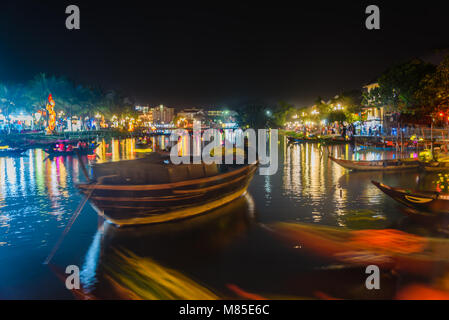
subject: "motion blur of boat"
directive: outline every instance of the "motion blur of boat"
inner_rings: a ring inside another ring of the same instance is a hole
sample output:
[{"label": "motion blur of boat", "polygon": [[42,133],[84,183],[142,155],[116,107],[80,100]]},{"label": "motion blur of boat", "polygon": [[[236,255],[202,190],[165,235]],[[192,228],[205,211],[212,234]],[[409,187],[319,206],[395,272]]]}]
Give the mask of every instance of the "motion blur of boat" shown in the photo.
[{"label": "motion blur of boat", "polygon": [[6,146],[0,146],[0,157],[19,156],[23,154],[27,149],[25,148],[17,148]]},{"label": "motion blur of boat", "polygon": [[91,155],[95,153],[95,149],[100,145],[94,142],[74,141],[60,141],[43,150],[50,156],[59,156],[78,155],[76,154],[85,155]]},{"label": "motion blur of boat", "polygon": [[222,272],[220,268],[208,268],[212,272],[204,274],[203,269],[208,260],[220,261],[224,250],[248,231],[254,223],[254,201],[250,194],[246,195],[206,214],[172,223],[132,226],[125,228],[118,228],[112,224],[107,223],[98,229],[86,253],[80,274],[81,285],[87,293],[101,299],[216,299],[219,294],[216,282]]},{"label": "motion blur of boat", "polygon": [[357,171],[398,171],[418,169],[420,165],[418,161],[413,159],[381,160],[368,161],[362,160],[358,161],[350,160],[339,159],[329,156],[330,159],[341,166],[347,169]]},{"label": "motion blur of boat", "polygon": [[157,153],[153,153],[148,156],[140,159],[98,164],[93,165],[94,180],[90,183],[76,185],[82,192],[87,195],[100,214],[105,216],[109,221],[117,225],[125,225],[158,223],[190,217],[210,210],[232,201],[244,194],[258,166],[258,163],[244,165],[222,164],[207,164],[203,162],[199,164],[171,164],[169,156]]},{"label": "motion blur of boat", "polygon": [[386,194],[402,204],[410,208],[423,212],[438,214],[449,214],[449,193],[444,193],[436,191],[415,191],[406,189],[398,188],[391,187],[381,183],[374,181],[372,181],[373,184]]},{"label": "motion blur of boat", "polygon": [[302,249],[306,250],[320,257],[345,264],[365,266],[373,264],[378,266],[382,269],[388,270],[392,269],[405,273],[421,276],[437,275],[436,272],[447,270],[449,263],[449,239],[423,237],[392,229],[376,229],[356,230],[300,223],[277,223],[270,226],[272,231],[293,246],[300,244]]}]

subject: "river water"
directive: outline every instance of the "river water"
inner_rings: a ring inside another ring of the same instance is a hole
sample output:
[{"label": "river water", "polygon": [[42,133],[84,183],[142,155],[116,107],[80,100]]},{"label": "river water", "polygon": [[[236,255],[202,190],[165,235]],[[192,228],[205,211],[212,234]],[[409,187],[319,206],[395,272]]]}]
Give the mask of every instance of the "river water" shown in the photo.
[{"label": "river water", "polygon": [[[396,173],[365,173],[349,172],[328,159],[328,154],[349,159],[382,159],[398,157],[394,152],[365,151],[357,153],[349,144],[324,148],[315,144],[288,145],[282,136],[279,145],[279,167],[276,175],[266,176],[256,174],[245,196],[223,207],[196,218],[166,224],[119,229],[101,220],[90,205],[86,205],[54,256],[49,266],[43,264],[82,199],[74,184],[85,180],[76,157],[58,157],[48,160],[44,151],[39,149],[28,150],[22,158],[0,158],[0,299],[73,299],[74,295],[67,289],[61,277],[67,265],[78,265],[81,271],[81,283],[88,294],[97,298],[208,298],[242,298],[247,292],[270,298],[315,298],[325,296],[344,298],[393,298],[400,285],[418,280],[386,273],[382,275],[383,290],[368,291],[364,289],[365,273],[361,268],[331,264],[297,247],[288,246],[269,230],[269,226],[277,221],[296,222],[362,229],[394,228],[421,235],[444,237],[441,233],[411,221],[403,214],[401,206],[386,196],[369,182],[376,179],[389,185],[423,189],[436,189],[439,176],[424,176],[418,172]],[[113,161],[136,158],[134,139],[103,141],[97,151],[99,161]],[[163,147],[164,140],[160,136],[157,144]],[[173,288],[166,290],[168,282]]]}]

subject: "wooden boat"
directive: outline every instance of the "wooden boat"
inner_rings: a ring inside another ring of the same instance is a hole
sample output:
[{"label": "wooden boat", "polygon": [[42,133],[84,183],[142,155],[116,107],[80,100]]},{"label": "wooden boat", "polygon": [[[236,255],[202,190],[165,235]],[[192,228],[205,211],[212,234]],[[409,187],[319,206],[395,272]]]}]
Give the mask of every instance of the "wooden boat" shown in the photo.
[{"label": "wooden boat", "polygon": [[136,148],[141,147],[146,147],[150,144],[148,140],[144,139],[140,139],[136,141],[135,144]]},{"label": "wooden boat", "polygon": [[412,159],[385,160],[365,161],[358,161],[339,159],[329,156],[330,159],[345,168],[350,170],[359,171],[397,171],[418,169],[419,165],[419,161]]},{"label": "wooden boat", "polygon": [[392,269],[415,275],[434,275],[437,270],[445,271],[449,266],[449,240],[445,239],[422,237],[393,229],[371,230],[353,230],[333,227],[299,223],[284,223],[271,224],[270,229],[287,242],[290,246],[306,250],[320,257],[350,265],[363,266],[374,264],[383,270]]},{"label": "wooden boat", "polygon": [[445,161],[446,162],[436,161],[433,161],[429,162],[422,162],[421,165],[425,172],[448,172],[449,170],[449,162]]},{"label": "wooden boat", "polygon": [[356,144],[356,148],[357,148],[361,150],[374,150],[391,151],[396,150],[396,148],[394,147],[388,146],[382,147],[384,146],[378,146],[366,145],[362,145]]},{"label": "wooden boat", "polygon": [[100,144],[95,144],[94,146],[81,148],[83,147],[73,147],[72,149],[68,150],[58,150],[60,149],[54,146],[44,149],[44,151],[52,157],[61,156],[71,156],[79,154],[82,155],[90,155],[94,154],[95,150],[99,145]]},{"label": "wooden boat", "polygon": [[338,136],[335,136],[331,137],[323,138],[321,141],[322,144],[327,145],[345,144],[349,143],[350,141],[343,138],[344,137]]},{"label": "wooden boat", "polygon": [[303,143],[311,141],[309,140],[311,139],[303,138],[297,138],[289,136],[287,138],[289,143]]},{"label": "wooden boat", "polygon": [[449,194],[445,193],[441,193],[436,191],[415,191],[406,189],[398,188],[394,188],[378,182],[372,181],[373,184],[386,194],[402,204],[413,209],[424,212],[438,214],[445,214],[449,213]]},{"label": "wooden boat", "polygon": [[337,144],[345,144],[349,142],[340,137],[328,137],[330,136],[324,137],[309,137],[297,138],[289,136],[287,138],[289,143],[293,144],[306,143],[320,143],[328,145]]},{"label": "wooden boat", "polygon": [[94,182],[77,186],[83,193],[89,195],[92,203],[98,210],[99,215],[104,215],[110,222],[120,226],[127,225],[158,223],[190,217],[213,209],[230,202],[244,194],[257,168],[258,163],[247,165],[187,164],[174,165],[168,163],[168,157],[156,154],[151,155],[153,156],[140,159],[106,163],[93,165]]}]

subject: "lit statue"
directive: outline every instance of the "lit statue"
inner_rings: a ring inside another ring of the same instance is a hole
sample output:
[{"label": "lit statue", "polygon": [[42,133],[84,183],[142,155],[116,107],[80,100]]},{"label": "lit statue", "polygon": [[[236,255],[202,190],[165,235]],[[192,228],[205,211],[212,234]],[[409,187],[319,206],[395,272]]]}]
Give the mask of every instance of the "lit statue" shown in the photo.
[{"label": "lit statue", "polygon": [[49,114],[48,126],[47,126],[46,130],[47,134],[51,134],[53,133],[55,129],[56,119],[56,114],[54,110],[55,102],[53,99],[51,94],[49,94],[48,99],[48,103],[46,104],[46,108]]}]

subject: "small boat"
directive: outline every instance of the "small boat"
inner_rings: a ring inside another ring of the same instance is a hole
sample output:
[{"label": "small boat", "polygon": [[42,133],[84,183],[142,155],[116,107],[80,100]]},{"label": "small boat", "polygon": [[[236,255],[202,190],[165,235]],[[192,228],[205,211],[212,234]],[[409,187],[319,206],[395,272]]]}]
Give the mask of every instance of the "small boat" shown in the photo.
[{"label": "small boat", "polygon": [[417,191],[399,188],[394,188],[378,182],[372,181],[373,184],[386,194],[391,197],[395,200],[408,207],[418,211],[436,214],[449,214],[449,194],[435,191]]},{"label": "small boat", "polygon": [[422,162],[421,165],[425,172],[448,172],[449,170],[449,162],[447,161],[442,162],[440,161],[433,161],[429,162]]},{"label": "small boat", "polygon": [[211,164],[171,164],[167,155],[154,153],[147,157],[139,159],[105,163],[93,165],[94,178],[91,183],[77,185],[81,192],[87,195],[99,214],[118,226],[129,225],[158,223],[186,218],[206,212],[230,202],[246,193],[247,188],[258,166],[258,163],[243,165]]},{"label": "small boat", "polygon": [[304,138],[297,138],[289,136],[287,138],[289,143],[301,143],[310,142],[310,139]]},{"label": "small boat", "polygon": [[330,159],[341,166],[347,169],[357,171],[399,171],[417,169],[419,168],[419,161],[412,159],[383,160],[365,161],[363,160],[359,161],[339,159],[329,156]]},{"label": "small boat", "polygon": [[445,239],[424,237],[407,233],[393,229],[373,229],[357,230],[301,223],[283,223],[270,224],[269,229],[282,239],[287,242],[289,246],[306,250],[313,254],[331,261],[335,261],[349,265],[360,266],[376,265],[380,268],[388,270],[392,269],[406,273],[417,275],[423,275],[434,274],[436,270],[445,270],[449,265],[449,240]]},{"label": "small boat", "polygon": [[23,154],[27,149],[25,148],[14,148],[7,146],[0,146],[0,157],[19,156]]},{"label": "small boat", "polygon": [[145,139],[140,139],[136,141],[135,144],[136,147],[145,147],[149,145],[149,142]]},{"label": "small boat", "polygon": [[331,136],[333,137],[328,137],[321,139],[321,143],[325,145],[331,145],[342,144],[346,144],[350,142],[350,140],[346,140],[346,139],[340,136]]},{"label": "small boat", "polygon": [[92,146],[84,147],[76,147],[68,148],[64,147],[63,149],[59,148],[58,144],[54,145],[52,145],[52,147],[44,149],[44,150],[50,157],[63,156],[70,156],[79,154],[82,155],[90,155],[94,154],[95,150],[99,145],[100,144],[96,144]]},{"label": "small boat", "polygon": [[287,138],[289,143],[295,144],[296,143],[320,143],[329,145],[336,144],[346,144],[348,141],[341,137],[330,137],[328,136],[324,137],[320,136],[308,137],[297,138],[289,136]]},{"label": "small boat", "polygon": [[392,151],[396,149],[395,147],[385,146],[387,147],[378,146],[364,145],[360,145],[356,144],[356,148],[358,148],[360,150],[377,150],[388,151]]}]

